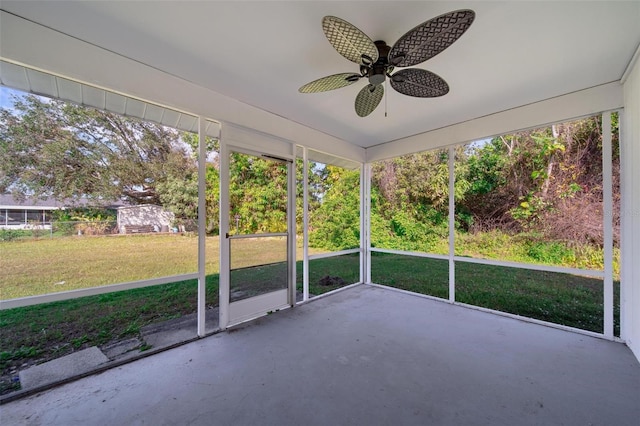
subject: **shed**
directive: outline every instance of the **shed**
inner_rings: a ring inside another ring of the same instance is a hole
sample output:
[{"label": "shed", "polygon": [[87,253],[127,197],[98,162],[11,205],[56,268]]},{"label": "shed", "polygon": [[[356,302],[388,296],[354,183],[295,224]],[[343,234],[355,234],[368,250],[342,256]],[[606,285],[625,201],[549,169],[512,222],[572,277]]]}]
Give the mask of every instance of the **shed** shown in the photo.
[{"label": "shed", "polygon": [[127,206],[119,207],[117,211],[117,224],[121,234],[127,233],[168,232],[175,218],[174,214],[157,205],[136,205],[134,206]]}]

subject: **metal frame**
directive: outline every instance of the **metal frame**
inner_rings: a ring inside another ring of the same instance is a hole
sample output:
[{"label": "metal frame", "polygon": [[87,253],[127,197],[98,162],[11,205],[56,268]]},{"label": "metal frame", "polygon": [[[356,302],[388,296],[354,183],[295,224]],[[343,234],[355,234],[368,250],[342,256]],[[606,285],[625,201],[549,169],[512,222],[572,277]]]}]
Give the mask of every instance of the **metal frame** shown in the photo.
[{"label": "metal frame", "polygon": [[206,122],[204,117],[199,117],[198,122],[198,221],[198,258],[197,323],[197,333],[199,337],[204,337],[206,333],[205,326],[206,284],[206,253],[205,249],[206,245],[206,204],[205,200],[206,188],[206,159],[207,155],[206,146]]},{"label": "metal frame", "polygon": [[[616,339],[613,335],[613,252],[611,134],[611,110],[602,114],[603,132],[603,199],[604,271],[558,267],[455,256],[454,225],[455,199],[455,145],[449,146],[449,254],[443,255],[371,248],[370,231],[371,163],[361,163],[360,192],[360,248],[310,256],[308,250],[308,147],[303,147],[304,174],[303,178],[304,196],[303,263],[304,301],[309,299],[308,277],[310,260],[360,252],[360,282],[371,283],[371,252],[381,252],[449,260],[449,302],[458,304],[455,300],[455,261],[582,275],[603,278],[604,304],[604,336],[609,339]],[[615,83],[585,90],[561,97],[553,103],[563,108],[547,108],[545,102],[512,110],[537,114],[521,114],[518,121],[509,120],[506,128],[502,116],[510,112],[501,113],[472,121],[478,126],[468,126],[465,135],[450,130],[456,126],[401,140],[392,148],[386,145],[372,148],[368,154],[369,161],[390,157],[404,149],[412,152],[418,147],[425,149],[438,148],[434,142],[448,144],[462,140],[481,124],[485,125],[485,134],[499,134],[551,121],[552,115],[561,109],[566,111],[561,120],[566,120],[586,114],[584,104],[595,104],[602,106],[599,110],[607,110],[607,105],[615,104],[620,91]],[[0,301],[0,309],[7,309],[163,284],[198,278],[198,336],[204,336],[206,275],[205,266],[206,255],[205,248],[206,209],[205,200],[206,123],[215,121],[200,116],[196,118],[199,136],[198,187],[198,272],[41,295]],[[291,283],[295,283],[295,164],[288,162],[289,193],[293,192],[288,201],[288,277]],[[220,205],[228,205],[229,194],[221,189],[228,184],[228,161],[229,147],[224,142],[221,131]],[[229,323],[229,306],[223,306],[222,300],[229,300],[228,288],[224,289],[222,283],[229,280],[229,273],[220,268],[220,329],[226,328]],[[228,214],[220,208],[220,260],[229,259],[229,249],[223,230],[229,230]],[[234,145],[241,152],[261,156],[242,136]],[[230,132],[260,137],[261,143],[268,135],[246,129],[237,130],[230,124]],[[280,153],[287,144],[292,148],[288,160],[295,161],[295,144],[279,138]],[[289,305],[295,305],[295,287],[290,283],[287,296]],[[178,113],[196,117],[193,113],[170,109]],[[119,93],[117,94],[141,102],[147,102]],[[621,289],[621,306],[624,299],[624,285]],[[625,335],[625,327],[622,323],[621,334]],[[625,313],[621,312],[621,319],[624,324]],[[624,113],[619,110],[621,122]],[[499,311],[487,310],[502,315]],[[541,322],[528,318],[532,322]]]},{"label": "metal frame", "polygon": [[148,287],[199,278],[198,273],[189,273],[187,274],[175,275],[136,281],[113,284],[54,293],[49,293],[41,295],[19,298],[3,300],[0,303],[0,310],[29,306],[52,302],[68,300],[89,296],[109,293],[139,288]]},{"label": "metal frame", "polygon": [[429,258],[439,260],[453,260],[457,262],[462,262],[516,268],[569,274],[582,275],[597,278],[604,278],[604,272],[600,270],[596,270],[576,268],[558,267],[547,265],[505,261],[459,256],[442,255],[430,253],[376,248],[371,247],[370,251],[374,252],[403,255],[418,257]]},{"label": "metal frame", "polygon": [[[451,304],[458,306],[479,311],[514,319],[526,322],[566,331],[572,332],[597,338],[606,340],[610,340],[618,342],[624,342],[624,340],[620,338],[614,337],[610,339],[604,336],[603,334],[581,329],[536,319],[506,312],[494,310],[479,306],[468,304],[461,302],[454,302]],[[385,285],[372,283],[372,287],[377,287],[430,300],[441,302],[448,302],[444,299],[433,296],[409,291]]]},{"label": "metal frame", "polygon": [[446,260],[450,259],[448,255],[443,255],[431,253],[423,252],[417,252],[400,250],[379,248],[375,247],[371,247],[369,251],[374,252],[391,254],[408,255],[418,257],[428,258],[440,260]]},{"label": "metal frame", "polygon": [[[460,256],[455,255],[455,154],[455,145],[449,146],[448,151],[449,195],[449,251],[447,255],[376,248],[372,248],[369,243],[365,249],[367,253],[376,252],[429,258],[449,261],[449,296],[447,302],[535,323],[616,341],[622,341],[622,339],[614,336],[614,313],[613,268],[613,208],[612,179],[611,114],[617,111],[607,111],[601,114],[602,120],[603,141],[602,156],[603,178],[603,226],[604,248],[604,270],[595,270],[576,268],[572,268],[475,258]],[[603,333],[597,333],[517,315],[457,302],[455,298],[455,262],[462,262],[570,274],[581,275],[603,279],[604,305],[604,316]],[[421,295],[436,300],[445,300],[434,296]],[[366,195],[370,199],[370,186]],[[621,311],[621,323],[625,314]],[[621,121],[623,112],[619,111]],[[621,327],[621,336],[623,336],[623,327]],[[370,284],[388,287],[379,284]],[[370,264],[368,270],[370,274]]]},{"label": "metal frame", "polygon": [[224,128],[220,141],[220,170],[219,229],[219,327],[222,331],[227,328],[229,324],[230,270],[229,272],[230,258],[230,248],[227,243],[226,234],[229,229],[229,220],[228,209],[230,196],[229,195],[229,160],[230,150],[224,139]]},{"label": "metal frame", "polygon": [[309,260],[313,260],[318,259],[335,257],[349,254],[360,253],[362,249],[358,248],[354,248],[356,249],[351,249],[322,253],[311,255],[309,256]]},{"label": "metal frame", "polygon": [[[237,144],[233,141],[228,142],[221,138],[220,145],[220,238],[219,327],[222,331],[232,325],[253,319],[266,313],[295,305],[295,253],[296,247],[295,238],[296,234],[295,215],[295,145],[290,144],[291,148],[289,156],[271,156],[268,149],[261,152],[245,143]],[[229,217],[229,204],[230,200],[229,189],[230,180],[229,176],[230,156],[232,152],[240,153],[270,160],[287,162],[287,233],[267,233],[251,235],[229,235],[230,228]],[[273,237],[274,236],[287,236],[287,289],[275,291],[235,302],[230,302],[230,243],[234,239]]]},{"label": "metal frame", "polygon": [[604,305],[604,323],[603,325],[604,335],[609,338],[613,338],[614,334],[614,318],[613,263],[613,192],[612,169],[612,140],[611,113],[602,113],[602,129],[603,135],[602,139],[603,195],[603,234],[604,256],[604,283],[603,287],[604,295],[603,301]]},{"label": "metal frame", "polygon": [[167,276],[80,289],[5,300],[0,301],[0,310],[29,306],[90,296],[154,286],[194,279],[198,279],[197,300],[197,332],[200,337],[205,336],[205,313],[206,275],[205,268],[206,208],[204,195],[206,188],[205,176],[206,170],[206,124],[213,121],[199,116],[198,129],[199,138],[198,153],[198,260],[197,272],[191,273]]},{"label": "metal frame", "polygon": [[449,264],[449,295],[448,300],[453,303],[455,300],[455,147],[451,146],[448,150],[448,172],[449,176],[448,189],[448,200],[449,218],[448,216],[449,246],[448,262]]},{"label": "metal frame", "polygon": [[[359,248],[310,255],[308,250],[309,240],[309,188],[308,181],[309,161],[308,148],[302,145],[303,175],[302,183],[303,187],[303,277],[303,300],[297,304],[305,303],[310,300],[309,287],[309,281],[310,261],[318,259],[335,257],[348,254],[360,253],[360,278],[358,282],[346,286],[320,295],[322,296],[343,290],[357,284],[364,282],[364,278],[370,271],[367,266],[366,259],[371,254],[367,254],[368,240],[362,230],[368,228],[368,216],[364,213],[369,208],[364,206],[362,201],[368,192],[368,173],[366,178],[368,164],[361,164],[360,189],[360,226],[361,232]],[[366,182],[367,189],[363,186]],[[316,299],[320,296],[313,296]]]},{"label": "metal frame", "polygon": [[309,196],[308,173],[309,169],[308,160],[308,151],[306,147],[303,147],[303,227],[303,302],[309,301],[309,252],[308,248],[309,240]]},{"label": "metal frame", "polygon": [[361,170],[360,189],[360,231],[361,239],[360,243],[361,257],[361,261],[360,282],[367,283],[371,283],[371,273],[370,226],[371,199],[370,195],[371,191],[371,163],[362,164]]},{"label": "metal frame", "polygon": [[288,306],[293,307],[296,303],[296,239],[297,237],[296,226],[296,146],[293,142],[290,146],[290,153],[291,157],[287,164],[288,175],[287,196],[287,233],[289,234],[287,239],[288,247],[287,253],[288,257],[287,261],[288,265]]},{"label": "metal frame", "polygon": [[258,234],[250,234],[234,235],[230,235],[226,238],[231,239],[245,239],[263,237],[271,237],[286,236],[290,235],[287,233],[262,233]]},{"label": "metal frame", "polygon": [[[634,162],[632,153],[628,152],[626,129],[626,114],[625,110],[619,110],[619,138],[620,160],[619,170],[620,176],[620,187],[621,195],[628,193],[628,185],[631,185],[631,180],[626,176],[625,171],[632,167],[632,163]],[[620,337],[625,340],[628,339],[632,330],[632,307],[630,304],[630,298],[633,292],[630,286],[626,285],[621,281],[620,290]],[[632,248],[631,235],[627,239],[622,232],[620,236],[621,264],[621,280],[631,276],[630,271],[630,266],[623,259],[623,253],[631,253]],[[631,203],[629,198],[622,196],[620,202],[620,229],[625,230],[630,229],[632,218],[629,214]],[[640,56],[640,45],[634,57]],[[631,69],[632,62],[627,71]]]}]

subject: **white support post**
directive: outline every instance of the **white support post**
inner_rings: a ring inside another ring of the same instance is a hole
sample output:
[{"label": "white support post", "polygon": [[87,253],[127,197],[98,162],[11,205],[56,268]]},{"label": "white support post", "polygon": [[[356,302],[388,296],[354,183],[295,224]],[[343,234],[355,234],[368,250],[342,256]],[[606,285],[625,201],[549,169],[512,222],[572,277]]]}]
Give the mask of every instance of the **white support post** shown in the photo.
[{"label": "white support post", "polygon": [[371,163],[364,163],[361,169],[361,193],[360,197],[361,201],[361,246],[363,253],[361,267],[361,282],[369,284],[372,282],[371,277]]},{"label": "white support post", "polygon": [[365,237],[366,229],[365,218],[366,214],[365,201],[365,164],[361,164],[360,170],[359,193],[359,216],[360,238],[359,245],[360,249],[359,264],[359,282],[365,283],[366,278],[366,235]]},{"label": "white support post", "polygon": [[455,234],[455,175],[454,171],[455,161],[455,147],[451,146],[448,151],[449,190],[449,301],[453,303],[455,300],[455,262],[454,258],[455,254],[454,238]]},{"label": "white support post", "polygon": [[602,115],[602,159],[603,181],[603,234],[604,256],[604,336],[613,340],[614,323],[613,306],[614,302],[613,297],[614,293],[613,288],[613,201],[612,178],[612,144],[611,113],[607,112]]},{"label": "white support post", "polygon": [[220,267],[219,276],[219,329],[224,330],[229,326],[230,280],[230,253],[229,240],[226,235],[229,231],[229,172],[230,152],[227,145],[224,140],[224,129],[223,127],[220,140],[220,190],[219,213],[219,243],[220,259],[219,263]]},{"label": "white support post", "polygon": [[629,333],[632,319],[631,314],[632,309],[629,305],[629,288],[622,280],[629,276],[626,271],[628,271],[629,265],[624,263],[623,253],[627,253],[631,238],[626,238],[624,231],[630,229],[632,217],[628,213],[630,210],[630,198],[625,195],[630,193],[628,188],[633,184],[627,178],[626,171],[632,170],[633,156],[627,154],[628,146],[625,130],[625,110],[618,110],[618,116],[619,124],[618,129],[619,133],[620,181],[620,192],[621,196],[620,203],[620,244],[621,260],[620,271],[621,275],[620,292],[620,337],[623,341],[627,342],[629,338]]},{"label": "white support post", "polygon": [[291,150],[292,160],[287,163],[288,176],[287,195],[287,231],[288,235],[287,239],[288,247],[288,279],[289,305],[293,307],[296,303],[296,239],[297,235],[296,228],[296,157],[296,146],[291,143]]},{"label": "white support post", "polygon": [[199,116],[198,172],[198,274],[197,307],[197,333],[199,337],[204,337],[206,333],[205,327],[206,287],[206,272],[205,267],[206,257],[205,253],[206,233],[206,204],[205,200],[206,194],[206,155],[207,157],[205,119]]},{"label": "white support post", "polygon": [[367,248],[366,257],[367,261],[366,266],[366,283],[372,283],[372,277],[371,268],[372,264],[371,259],[371,201],[372,179],[372,167],[371,163],[367,163],[365,168],[366,174],[366,178],[365,182],[366,188],[365,197],[366,215],[365,214],[366,233],[365,234],[367,239],[366,248]]},{"label": "white support post", "polygon": [[307,301],[309,298],[309,252],[308,248],[309,242],[309,236],[308,232],[309,226],[309,218],[308,211],[309,195],[308,174],[309,170],[308,157],[308,151],[306,147],[303,147],[303,301]]}]

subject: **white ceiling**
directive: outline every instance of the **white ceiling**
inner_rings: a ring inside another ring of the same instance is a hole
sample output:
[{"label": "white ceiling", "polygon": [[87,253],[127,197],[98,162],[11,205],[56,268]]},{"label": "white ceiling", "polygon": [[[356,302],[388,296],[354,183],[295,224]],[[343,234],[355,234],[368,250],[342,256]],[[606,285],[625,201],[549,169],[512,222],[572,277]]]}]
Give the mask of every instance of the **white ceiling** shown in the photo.
[{"label": "white ceiling", "polygon": [[[324,1],[257,2],[83,1],[4,1],[0,3],[1,9],[312,128],[363,147],[372,146],[617,80],[621,78],[640,42],[640,1],[467,2],[369,1],[346,2]],[[382,39],[391,45],[408,30],[437,15],[461,8],[473,9],[476,13],[475,23],[456,43],[434,58],[417,66],[437,73],[449,83],[451,90],[445,97],[431,99],[410,98],[389,89],[387,93],[387,118],[383,102],[369,117],[359,118],[354,111],[354,100],[364,81],[330,92],[300,95],[297,88],[308,82],[324,76],[341,72],[357,72],[357,65],[341,57],[327,41],[321,29],[321,18],[326,15],[338,16],[357,26],[374,40]]]}]

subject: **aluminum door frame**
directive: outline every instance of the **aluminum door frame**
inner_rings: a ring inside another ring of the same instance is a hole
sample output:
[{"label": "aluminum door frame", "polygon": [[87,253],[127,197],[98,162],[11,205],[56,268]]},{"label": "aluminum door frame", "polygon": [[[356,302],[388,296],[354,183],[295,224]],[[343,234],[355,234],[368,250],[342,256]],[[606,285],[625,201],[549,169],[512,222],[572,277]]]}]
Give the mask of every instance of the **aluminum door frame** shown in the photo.
[{"label": "aluminum door frame", "polygon": [[[220,153],[220,263],[219,298],[219,326],[221,330],[284,308],[295,306],[295,267],[296,233],[295,214],[296,210],[295,197],[296,193],[295,188],[295,145],[291,144],[291,155],[288,157],[268,152],[262,152],[237,144],[228,144],[221,140]],[[235,152],[275,161],[287,162],[287,232],[278,234],[287,235],[287,288],[230,303],[230,245],[232,238],[229,238],[230,226],[229,216],[230,206],[229,188],[230,180],[230,155]]]}]

